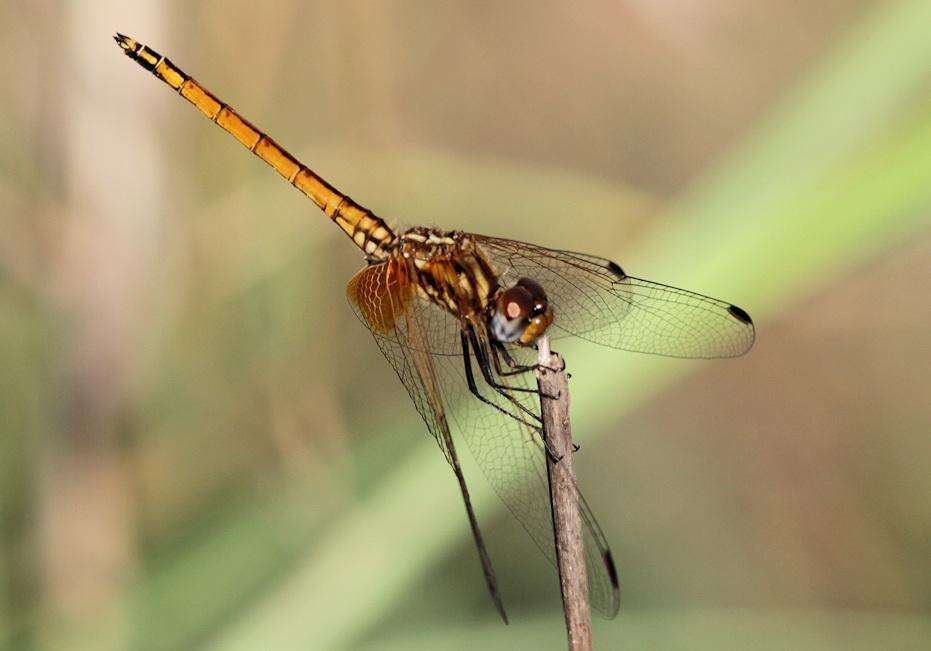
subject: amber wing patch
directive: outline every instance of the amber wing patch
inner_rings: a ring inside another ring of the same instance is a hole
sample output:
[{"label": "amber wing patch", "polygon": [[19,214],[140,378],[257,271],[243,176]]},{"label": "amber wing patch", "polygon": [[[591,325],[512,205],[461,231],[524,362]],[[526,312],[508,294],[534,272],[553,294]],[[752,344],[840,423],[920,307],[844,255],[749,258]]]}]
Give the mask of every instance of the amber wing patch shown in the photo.
[{"label": "amber wing patch", "polygon": [[377,333],[386,333],[394,330],[398,320],[409,308],[411,300],[416,292],[403,263],[393,259],[367,267],[359,271],[349,282],[347,289],[347,295],[350,301],[358,307],[361,314],[371,329]]}]

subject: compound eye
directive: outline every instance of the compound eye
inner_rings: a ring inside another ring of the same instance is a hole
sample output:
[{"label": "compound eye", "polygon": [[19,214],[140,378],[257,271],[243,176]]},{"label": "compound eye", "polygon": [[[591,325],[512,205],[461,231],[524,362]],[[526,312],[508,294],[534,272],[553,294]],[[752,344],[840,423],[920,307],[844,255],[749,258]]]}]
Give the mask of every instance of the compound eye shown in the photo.
[{"label": "compound eye", "polygon": [[530,293],[524,288],[519,285],[515,286],[501,293],[498,300],[498,311],[500,315],[509,321],[528,318],[530,316],[534,306],[533,299]]},{"label": "compound eye", "polygon": [[519,279],[514,288],[520,287],[525,290],[530,301],[530,305],[529,316],[538,316],[546,313],[548,305],[546,293],[543,288],[539,283],[532,279],[524,277]]},{"label": "compound eye", "polygon": [[498,294],[494,312],[489,325],[495,340],[503,342],[516,342],[522,345],[530,345],[544,333],[553,319],[553,311],[548,305],[546,294],[541,285],[530,278],[520,278],[514,286]]}]

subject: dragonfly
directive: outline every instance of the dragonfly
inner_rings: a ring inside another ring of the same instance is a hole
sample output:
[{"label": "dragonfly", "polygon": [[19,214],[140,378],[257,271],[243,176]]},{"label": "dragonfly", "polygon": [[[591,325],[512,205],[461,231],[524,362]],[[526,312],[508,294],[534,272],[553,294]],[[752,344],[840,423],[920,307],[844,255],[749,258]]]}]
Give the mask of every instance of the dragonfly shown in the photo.
[{"label": "dragonfly", "polygon": [[[508,621],[492,564],[476,517],[452,433],[464,439],[490,485],[548,560],[556,563],[546,465],[550,453],[542,427],[539,390],[532,380],[539,366],[533,351],[540,337],[575,337],[613,349],[681,358],[729,358],[745,354],[755,342],[754,324],[746,311],[726,301],[632,276],[611,260],[588,254],[551,248],[505,238],[419,226],[395,231],[388,223],[335,188],[161,54],[130,37],[118,33],[113,37],[126,55],[161,80],[312,200],[362,251],[366,264],[348,283],[347,296],[352,307],[399,378],[457,479],[489,595],[502,619]],[[607,539],[581,492],[576,492],[582,522],[590,601],[606,618],[619,612],[619,577]]]}]

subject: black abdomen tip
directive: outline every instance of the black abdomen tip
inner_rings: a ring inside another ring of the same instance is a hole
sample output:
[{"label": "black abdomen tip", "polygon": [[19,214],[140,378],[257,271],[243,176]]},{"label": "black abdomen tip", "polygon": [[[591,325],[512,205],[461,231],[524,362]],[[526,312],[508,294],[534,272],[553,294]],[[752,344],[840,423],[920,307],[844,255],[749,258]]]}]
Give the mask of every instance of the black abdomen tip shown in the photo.
[{"label": "black abdomen tip", "polygon": [[741,308],[731,304],[728,308],[728,312],[737,319],[749,325],[753,325],[752,319],[748,313]]}]

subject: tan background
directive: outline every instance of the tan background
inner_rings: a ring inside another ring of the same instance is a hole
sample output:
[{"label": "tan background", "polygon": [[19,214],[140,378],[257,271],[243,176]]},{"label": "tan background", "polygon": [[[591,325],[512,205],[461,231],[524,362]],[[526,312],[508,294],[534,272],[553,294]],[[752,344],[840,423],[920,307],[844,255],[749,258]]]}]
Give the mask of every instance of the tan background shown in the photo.
[{"label": "tan background", "polygon": [[914,648],[931,637],[931,406],[931,302],[931,51],[927,2],[625,0],[581,3],[278,2],[136,3],[5,3],[0,10],[0,557],[0,643],[19,649],[496,648],[559,648],[563,645],[556,576],[472,468],[467,467],[513,626],[501,627],[484,589],[453,478],[397,381],[344,301],[343,287],[362,261],[352,245],[301,196],[120,53],[109,37],[117,29],[152,45],[362,203],[395,223],[435,225],[503,235],[613,257],[632,273],[732,300],[757,318],[759,344],[743,359],[693,365],[568,344],[582,482],[612,544],[622,578],[622,614],[594,628],[602,648]]}]

